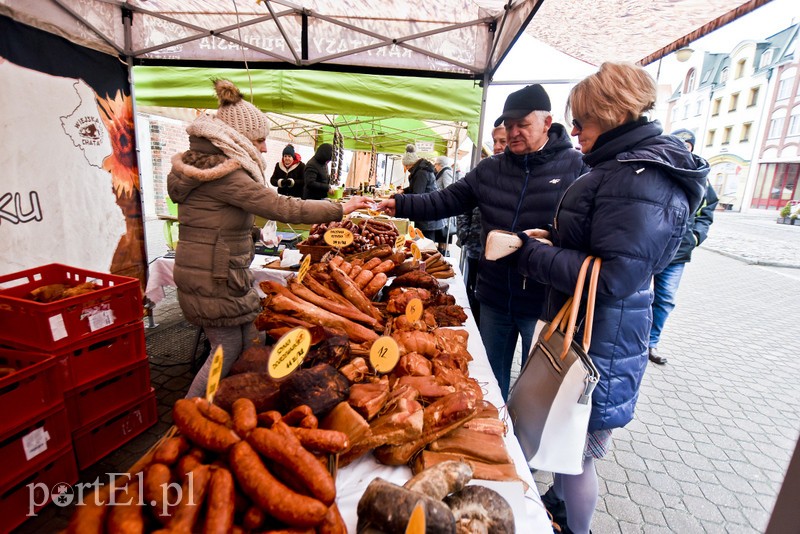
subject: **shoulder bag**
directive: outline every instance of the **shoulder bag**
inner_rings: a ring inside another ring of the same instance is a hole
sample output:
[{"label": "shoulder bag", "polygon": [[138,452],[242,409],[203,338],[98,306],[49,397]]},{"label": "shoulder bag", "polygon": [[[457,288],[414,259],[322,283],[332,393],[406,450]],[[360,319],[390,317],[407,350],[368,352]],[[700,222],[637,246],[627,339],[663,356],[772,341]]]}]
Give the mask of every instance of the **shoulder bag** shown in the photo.
[{"label": "shoulder bag", "polygon": [[[542,331],[509,395],[508,409],[515,432],[529,465],[535,469],[564,474],[578,474],[582,472],[583,456],[591,408],[591,396],[599,378],[599,373],[588,354],[591,338],[596,291],[601,259],[588,256],[581,265],[573,297],[569,298],[553,320]],[[587,272],[592,261],[594,262],[590,278],[582,344],[576,343],[573,339]]]}]

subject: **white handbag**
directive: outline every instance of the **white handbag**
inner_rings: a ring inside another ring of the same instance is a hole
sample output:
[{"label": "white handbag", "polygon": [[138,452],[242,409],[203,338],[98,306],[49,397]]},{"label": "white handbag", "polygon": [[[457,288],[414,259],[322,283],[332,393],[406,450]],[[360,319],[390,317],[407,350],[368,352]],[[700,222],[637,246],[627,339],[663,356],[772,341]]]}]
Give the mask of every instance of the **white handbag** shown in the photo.
[{"label": "white handbag", "polygon": [[[583,457],[591,408],[591,395],[599,379],[599,373],[588,354],[590,344],[597,283],[601,263],[601,259],[590,256],[584,260],[579,273],[574,295],[569,298],[553,320],[542,331],[509,395],[508,408],[515,432],[529,465],[535,469],[562,474],[580,474],[583,469]],[[582,346],[573,341],[576,322],[587,271],[594,259],[594,263],[590,279]]]}]

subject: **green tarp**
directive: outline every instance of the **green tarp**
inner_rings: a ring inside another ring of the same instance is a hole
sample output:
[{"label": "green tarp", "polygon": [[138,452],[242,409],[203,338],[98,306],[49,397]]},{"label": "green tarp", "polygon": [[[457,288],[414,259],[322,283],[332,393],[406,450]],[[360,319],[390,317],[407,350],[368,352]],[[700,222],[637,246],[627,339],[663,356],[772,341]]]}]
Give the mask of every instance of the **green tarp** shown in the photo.
[{"label": "green tarp", "polygon": [[[466,122],[468,136],[476,142],[481,108],[482,88],[470,80],[392,76],[303,70],[253,70],[179,67],[137,67],[133,69],[134,91],[137,104],[147,106],[202,108],[214,109],[218,106],[209,80],[219,77],[231,80],[247,94],[252,90],[254,104],[265,111],[291,115],[325,114],[341,123],[375,118],[386,119],[384,134],[390,134],[391,140],[379,139],[385,146],[377,150],[381,152],[403,152],[406,142],[394,132],[408,127],[407,141],[415,141],[414,132],[429,135],[421,121]],[[360,140],[345,140],[345,147],[369,151],[371,143]],[[371,124],[361,134],[380,132]],[[437,153],[444,150],[440,140],[436,146]],[[395,119],[417,119],[403,124]],[[341,126],[340,131],[347,137],[346,126]]]}]

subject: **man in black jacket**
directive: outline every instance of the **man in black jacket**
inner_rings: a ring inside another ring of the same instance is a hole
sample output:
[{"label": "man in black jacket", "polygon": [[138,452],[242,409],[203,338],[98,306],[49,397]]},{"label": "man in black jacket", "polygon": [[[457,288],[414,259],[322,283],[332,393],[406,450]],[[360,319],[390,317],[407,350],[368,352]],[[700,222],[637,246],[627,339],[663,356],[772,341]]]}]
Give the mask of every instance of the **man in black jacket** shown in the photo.
[{"label": "man in black jacket", "polygon": [[333,145],[324,142],[317,150],[315,154],[309,161],[305,168],[303,198],[306,199],[326,199],[331,188],[330,183],[330,176],[327,165],[333,159]]},{"label": "man in black jacket", "polygon": [[[390,214],[417,220],[432,220],[459,215],[478,206],[481,216],[481,243],[485,245],[487,233],[495,228],[515,232],[527,229],[548,227],[552,223],[557,204],[565,190],[585,169],[580,153],[574,149],[563,125],[552,123],[550,99],[544,89],[536,83],[510,94],[495,125],[505,124],[508,145],[503,153],[483,160],[463,178],[443,190],[421,195],[398,195],[379,204],[379,208]],[[507,399],[510,383],[510,372],[517,342],[521,336],[524,363],[529,352],[536,323],[542,311],[545,295],[544,286],[533,280],[525,279],[508,263],[490,261],[481,256],[475,293],[480,304],[480,326],[481,336],[503,397]]]},{"label": "man in black jacket", "polygon": [[[714,212],[718,203],[718,197],[711,185],[707,182],[706,195],[697,212],[691,215],[687,221],[687,229],[683,236],[678,251],[670,264],[660,273],[655,275],[653,280],[654,298],[652,306],[653,320],[650,333],[648,355],[650,361],[662,365],[667,363],[667,357],[660,355],[657,348],[665,322],[667,318],[675,306],[676,295],[685,265],[690,261],[693,249],[701,244],[707,238],[709,227],[713,222]],[[682,129],[671,133],[683,141],[689,151],[693,152],[695,137],[691,131]]]}]

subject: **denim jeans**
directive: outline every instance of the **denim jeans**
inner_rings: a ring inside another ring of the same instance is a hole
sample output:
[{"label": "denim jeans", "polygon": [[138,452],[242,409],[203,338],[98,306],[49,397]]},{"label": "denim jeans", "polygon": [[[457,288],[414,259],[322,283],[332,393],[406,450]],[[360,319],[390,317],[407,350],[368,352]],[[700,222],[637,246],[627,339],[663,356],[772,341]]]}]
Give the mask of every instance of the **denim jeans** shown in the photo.
[{"label": "denim jeans", "polygon": [[497,380],[504,400],[507,400],[510,384],[510,373],[518,338],[522,337],[522,364],[524,364],[530,351],[534,330],[537,322],[537,318],[512,315],[486,305],[480,305],[480,332],[485,349],[494,374]]},{"label": "denim jeans", "polygon": [[649,340],[649,348],[656,347],[660,340],[661,334],[667,318],[675,306],[676,295],[684,269],[686,263],[674,263],[669,265],[660,273],[654,276],[653,288],[654,294],[654,299],[652,307],[653,315],[653,322],[651,328]]},{"label": "denim jeans", "polygon": [[240,325],[227,327],[205,327],[204,331],[211,345],[211,351],[203,366],[196,375],[187,393],[187,398],[198,397],[205,397],[207,383],[214,354],[218,345],[223,347],[223,364],[220,378],[224,378],[243,351],[253,345],[255,340],[259,339],[259,333],[252,322]]}]

